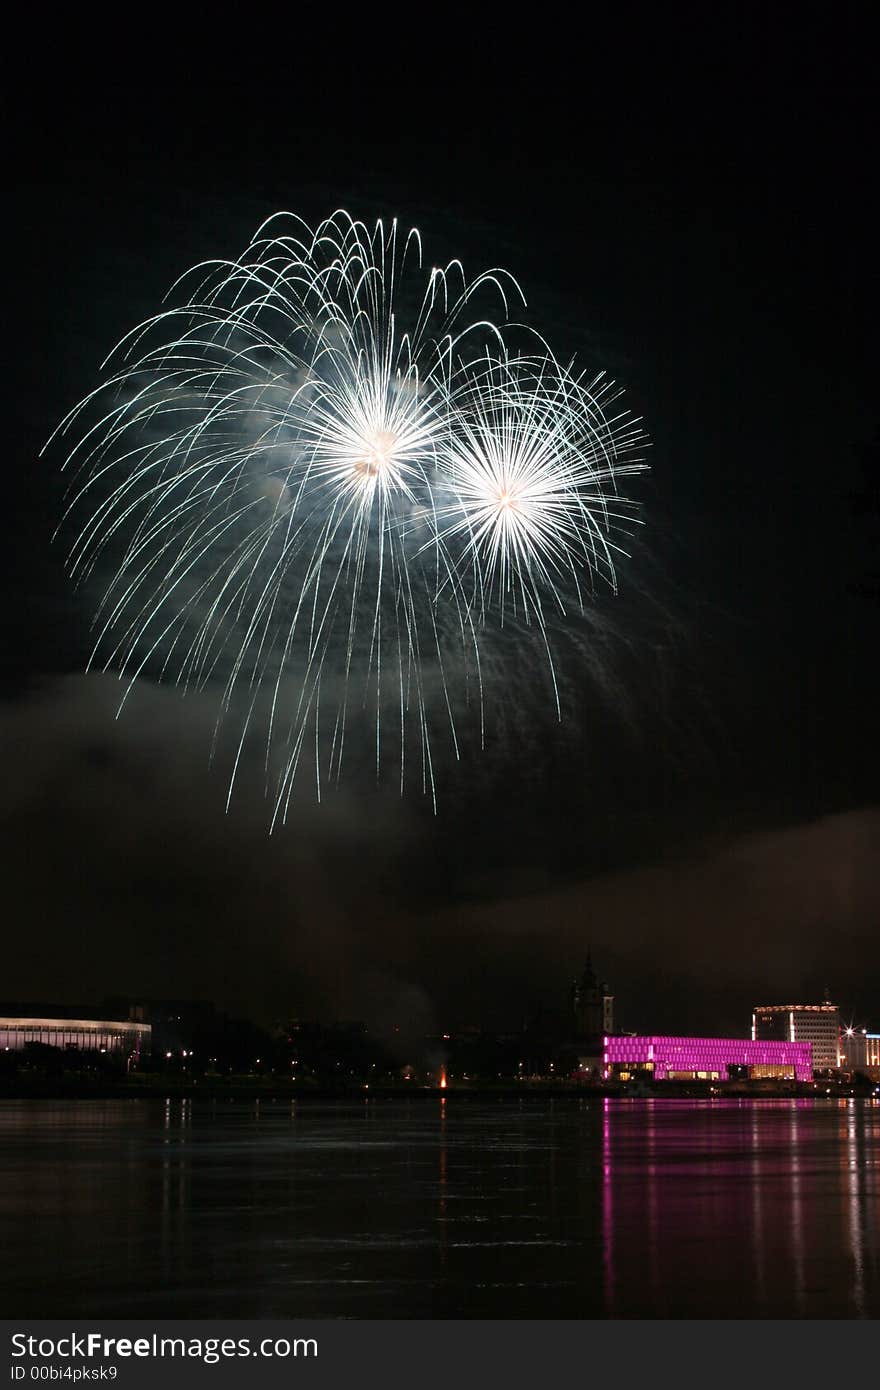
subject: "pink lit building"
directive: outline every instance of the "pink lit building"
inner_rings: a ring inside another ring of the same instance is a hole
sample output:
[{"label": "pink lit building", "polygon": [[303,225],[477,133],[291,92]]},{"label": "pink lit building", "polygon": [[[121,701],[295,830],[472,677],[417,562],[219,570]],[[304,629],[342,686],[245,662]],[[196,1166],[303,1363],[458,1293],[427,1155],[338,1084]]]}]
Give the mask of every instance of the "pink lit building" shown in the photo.
[{"label": "pink lit building", "polygon": [[813,1080],[812,1044],[808,1042],[760,1041],[749,1039],[709,1038],[655,1035],[648,1036],[605,1036],[603,1040],[603,1075],[624,1080],[647,1073],[657,1080],[725,1080],[746,1075],[750,1079],[790,1079],[800,1081]]}]

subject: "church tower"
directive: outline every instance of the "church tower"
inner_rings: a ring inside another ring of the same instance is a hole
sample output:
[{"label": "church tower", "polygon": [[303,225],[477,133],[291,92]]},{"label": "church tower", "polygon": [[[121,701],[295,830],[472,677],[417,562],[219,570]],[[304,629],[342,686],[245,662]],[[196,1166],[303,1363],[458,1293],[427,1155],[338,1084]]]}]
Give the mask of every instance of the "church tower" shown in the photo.
[{"label": "church tower", "polygon": [[585,967],[580,980],[575,980],[572,987],[571,1000],[575,1037],[594,1039],[614,1031],[613,1005],[614,999],[607,984],[598,978],[593,968],[591,950],[588,950]]}]

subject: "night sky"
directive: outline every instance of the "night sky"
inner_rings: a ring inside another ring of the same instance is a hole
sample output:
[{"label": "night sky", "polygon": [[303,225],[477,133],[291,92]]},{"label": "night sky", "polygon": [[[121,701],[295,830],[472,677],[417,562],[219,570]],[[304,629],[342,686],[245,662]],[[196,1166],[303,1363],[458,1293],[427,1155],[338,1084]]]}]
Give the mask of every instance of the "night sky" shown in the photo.
[{"label": "night sky", "polygon": [[[860,7],[785,9],[773,28],[680,6],[647,29],[637,6],[577,42],[563,33],[508,35],[502,55],[489,29],[428,67],[387,51],[394,87],[365,73],[362,54],[334,55],[329,78],[299,56],[284,80],[146,83],[45,74],[12,97],[5,129],[13,202],[6,229],[7,359],[0,797],[6,998],[96,1001],[108,994],[205,998],[257,1018],[337,1016],[424,1026],[517,1025],[538,1005],[559,1005],[588,948],[615,991],[623,1028],[745,1031],[753,1003],[816,998],[827,984],[848,1019],[880,1029],[880,776],[874,660],[880,580],[876,369],[876,223],[871,219],[873,79]],[[645,523],[620,574],[621,588],[559,642],[564,721],[556,724],[543,670],[512,649],[487,748],[442,763],[438,815],[414,787],[403,797],[359,768],[318,807],[306,786],[286,827],[270,839],[258,768],[248,769],[227,816],[223,768],[208,768],[214,703],[144,683],[118,721],[115,677],[86,674],[90,612],[65,576],[63,547],[50,544],[63,496],[58,456],[37,457],[58,419],[96,382],[99,361],[123,333],[154,310],[175,276],[202,257],[240,253],[263,217],[282,207],[316,219],[341,206],[369,221],[394,215],[420,228],[433,263],[458,254],[470,272],[500,262],[525,286],[530,316],[563,355],[614,375],[651,435],[650,474],[633,485]]]}]

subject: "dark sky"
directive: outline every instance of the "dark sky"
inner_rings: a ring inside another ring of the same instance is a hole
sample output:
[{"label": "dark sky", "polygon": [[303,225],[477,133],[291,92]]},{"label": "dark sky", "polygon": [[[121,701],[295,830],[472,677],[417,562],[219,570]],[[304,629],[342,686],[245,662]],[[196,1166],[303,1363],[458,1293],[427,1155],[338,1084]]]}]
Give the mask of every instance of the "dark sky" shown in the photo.
[{"label": "dark sky", "polygon": [[[4,525],[2,870],[9,937],[4,994],[74,1001],[121,993],[209,997],[259,1016],[337,1014],[438,1023],[517,1021],[536,1003],[558,1004],[590,941],[629,1028],[745,1028],[751,1005],[830,989],[857,1021],[880,1027],[880,792],[874,664],[880,584],[876,388],[876,226],[870,210],[874,83],[862,7],[800,7],[770,21],[679,6],[648,26],[640,6],[592,28],[588,43],[559,32],[494,34],[438,39],[430,66],[416,35],[400,35],[375,63],[359,50],[258,83],[123,80],[46,73],[14,88],[5,127],[13,201],[6,260],[10,367]],[[268,839],[259,777],[248,772],[227,816],[223,768],[208,768],[213,704],[145,684],[117,722],[113,676],[84,675],[90,615],[50,541],[62,498],[56,457],[38,461],[39,447],[62,414],[95,383],[101,358],[193,261],[240,251],[263,216],[282,207],[316,218],[338,207],[419,225],[432,259],[506,265],[526,287],[530,315],[562,353],[615,375],[651,434],[651,474],[637,484],[645,525],[616,597],[559,643],[565,722],[549,716],[545,677],[525,652],[508,653],[509,687],[494,709],[490,747],[443,767],[439,811],[357,772],[319,807],[303,794],[286,829]]]}]

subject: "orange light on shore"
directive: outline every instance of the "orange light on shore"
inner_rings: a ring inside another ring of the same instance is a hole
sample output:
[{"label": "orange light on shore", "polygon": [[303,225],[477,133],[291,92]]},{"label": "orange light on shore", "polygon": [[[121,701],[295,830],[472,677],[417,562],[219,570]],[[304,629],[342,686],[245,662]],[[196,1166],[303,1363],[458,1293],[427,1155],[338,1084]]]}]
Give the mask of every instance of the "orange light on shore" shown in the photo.
[{"label": "orange light on shore", "polygon": [[445,1068],[441,1068],[439,1086],[441,1090],[445,1090],[447,1087],[447,1077],[446,1073]]}]

